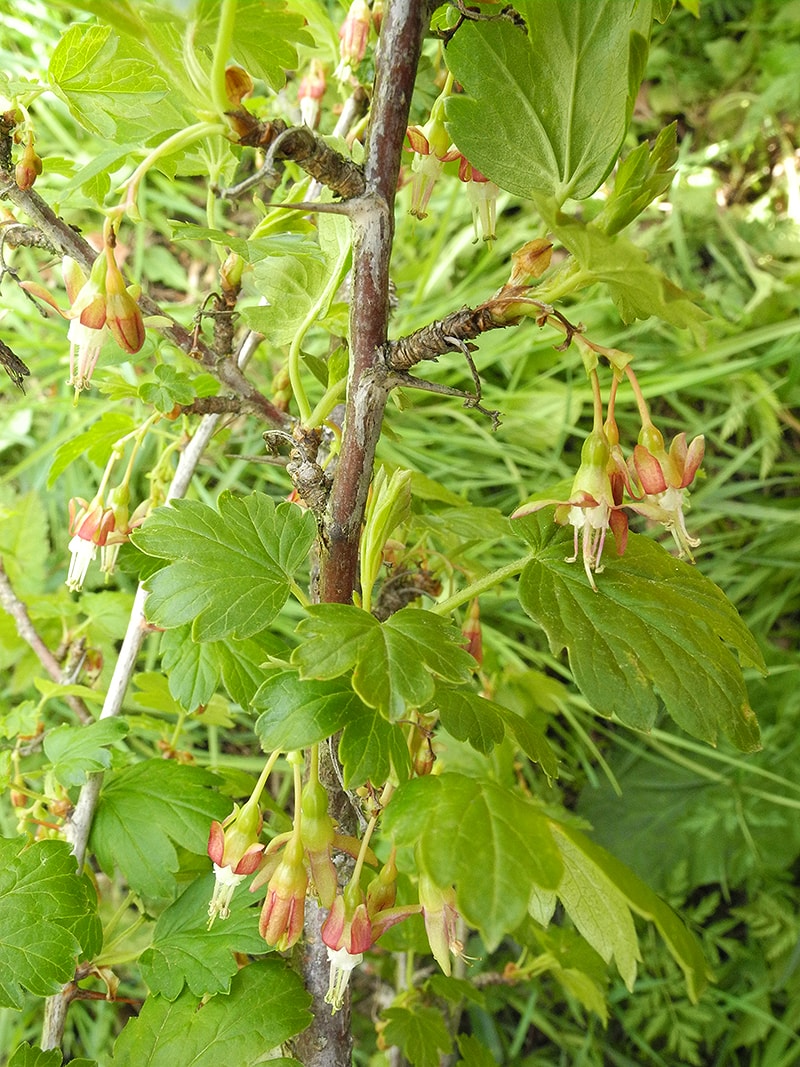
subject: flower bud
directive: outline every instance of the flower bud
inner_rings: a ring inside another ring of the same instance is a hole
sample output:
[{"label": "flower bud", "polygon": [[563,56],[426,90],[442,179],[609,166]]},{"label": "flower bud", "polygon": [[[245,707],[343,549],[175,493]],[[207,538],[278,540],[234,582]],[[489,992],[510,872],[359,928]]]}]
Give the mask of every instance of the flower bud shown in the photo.
[{"label": "flower bud", "polygon": [[15,168],[15,179],[18,186],[21,190],[28,190],[34,185],[36,178],[42,171],[42,160],[35,151],[33,143],[33,135],[29,134],[27,143],[20,159]]},{"label": "flower bud", "polygon": [[106,315],[106,322],[113,336],[122,349],[131,354],[138,352],[143,346],[145,338],[145,329],[142,315],[137,303],[126,287],[124,280],[115,259],[112,245],[106,245],[106,268],[105,281],[106,299],[105,303]]},{"label": "flower bud", "polygon": [[262,908],[258,930],[267,943],[279,951],[286,951],[296,943],[302,933],[304,916],[305,897],[308,884],[308,878],[303,860],[303,846],[299,838],[293,835],[287,844],[282,857],[269,882],[267,894]]}]

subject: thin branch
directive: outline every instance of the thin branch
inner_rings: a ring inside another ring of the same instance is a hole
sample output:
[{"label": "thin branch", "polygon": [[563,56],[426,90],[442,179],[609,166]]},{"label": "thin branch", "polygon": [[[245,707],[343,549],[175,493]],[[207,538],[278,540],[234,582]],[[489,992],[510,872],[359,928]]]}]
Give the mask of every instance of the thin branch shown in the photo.
[{"label": "thin branch", "polygon": [[[365,191],[365,180],[363,170],[358,164],[337,152],[307,126],[289,127],[280,119],[262,121],[246,111],[237,111],[228,115],[242,145],[267,148],[268,154],[259,176],[267,176],[275,159],[291,159],[316,181],[332,190],[335,195],[348,199],[360,196]],[[237,190],[220,190],[221,195],[233,195]]]},{"label": "thin branch", "polygon": [[425,326],[405,337],[392,341],[388,341],[382,346],[381,355],[386,366],[392,370],[406,371],[423,360],[435,360],[441,355],[453,352],[463,352],[466,343],[486,332],[516,324],[508,321],[501,321],[486,304],[475,309],[464,308]]},{"label": "thin branch", "polygon": [[[266,420],[277,426],[286,426],[289,421],[286,415],[277,408],[246,378],[234,360],[223,359],[182,325],[168,315],[147,295],[142,294],[137,301],[144,317],[158,317],[168,320],[168,325],[159,327],[160,332],[179,349],[199,362],[227,386],[252,404],[254,409]],[[30,218],[33,223],[62,255],[69,255],[88,273],[98,253],[76,231],[60,218],[34,190],[21,190],[10,175],[0,171],[0,199],[9,199]]]},{"label": "thin branch", "polygon": [[412,388],[441,395],[463,399],[465,407],[474,409],[491,419],[493,430],[499,429],[500,423],[500,411],[485,408],[481,403],[481,393],[479,388],[474,394],[445,384],[418,378],[404,372],[396,372],[389,380],[392,386]]},{"label": "thin branch", "polygon": [[[9,615],[14,619],[18,634],[33,651],[52,680],[60,685],[65,683],[64,673],[61,665],[39,635],[28,614],[26,605],[16,596],[0,557],[0,603]],[[93,721],[93,717],[83,700],[76,696],[65,696],[64,700],[83,724]]]}]

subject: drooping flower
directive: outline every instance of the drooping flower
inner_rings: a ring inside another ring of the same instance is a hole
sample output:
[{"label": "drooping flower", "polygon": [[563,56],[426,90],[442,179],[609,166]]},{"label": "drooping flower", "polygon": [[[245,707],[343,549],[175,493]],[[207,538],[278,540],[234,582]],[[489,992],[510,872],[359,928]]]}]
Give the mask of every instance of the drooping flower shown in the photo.
[{"label": "drooping flower", "polygon": [[465,185],[465,192],[472,207],[473,219],[476,241],[480,236],[485,241],[490,242],[496,239],[496,203],[500,188],[469,162],[465,156],[456,149],[452,149],[444,160],[459,159],[458,177]]},{"label": "drooping flower", "polygon": [[[45,302],[70,322],[67,336],[70,343],[70,375],[68,383],[74,386],[76,395],[89,386],[102,348],[111,334],[124,350],[132,354],[139,351],[145,340],[144,320],[137,303],[138,287],[125,285],[114,256],[113,244],[107,243],[104,250],[95,259],[88,278],[78,263],[68,255],[62,259],[62,272],[70,307],[64,312],[49,292],[37,283],[27,281],[20,283],[25,290]],[[161,317],[153,317],[147,321],[152,325],[165,324]]]},{"label": "drooping flower", "polygon": [[321,929],[321,937],[327,948],[331,967],[328,991],[325,998],[335,1012],[341,1009],[352,972],[363,960],[363,955],[387,929],[421,910],[419,904],[394,907],[396,870],[393,851],[382,870],[372,881],[365,896],[357,881],[352,880],[336,898],[328,916]]},{"label": "drooping flower", "polygon": [[406,134],[410,147],[414,154],[411,166],[412,176],[412,200],[410,214],[421,220],[427,217],[426,209],[436,183],[442,172],[448,155],[449,143],[449,136],[444,125],[442,109],[438,99],[433,106],[430,119],[424,126],[408,126]]},{"label": "drooping flower", "polygon": [[594,575],[602,571],[602,556],[609,528],[614,534],[618,555],[624,554],[627,541],[628,525],[627,517],[621,509],[621,491],[612,486],[611,471],[611,447],[604,431],[601,427],[592,431],[583,444],[580,465],[567,501],[550,498],[532,501],[523,505],[512,514],[512,518],[532,513],[548,505],[557,504],[555,518],[558,523],[572,525],[574,529],[574,552],[567,562],[576,562],[580,555],[592,590],[598,591]]},{"label": "drooping flower", "polygon": [[145,338],[145,329],[142,315],[133,294],[137,287],[126,287],[124,279],[116,262],[113,243],[107,243],[105,247],[106,268],[104,281],[105,295],[105,320],[114,338],[124,351],[134,354],[142,348]]},{"label": "drooping flower", "polygon": [[434,957],[445,975],[451,976],[451,954],[457,956],[462,954],[463,946],[457,936],[457,925],[459,914],[456,906],[455,893],[452,887],[442,889],[436,885],[424,871],[420,870],[418,884],[418,893],[429,944]]},{"label": "drooping flower", "polygon": [[70,591],[79,591],[83,586],[90,564],[96,557],[98,547],[104,547],[114,528],[115,520],[113,511],[105,505],[102,493],[98,493],[89,504],[82,498],[72,498],[69,505],[70,517],[69,529],[72,536],[68,546],[71,556],[66,583]]},{"label": "drooping flower", "polygon": [[208,854],[214,865],[215,885],[208,911],[210,928],[216,918],[225,919],[230,915],[230,903],[237,886],[258,867],[264,847],[258,840],[262,823],[262,817],[258,803],[251,798],[241,808],[234,806],[233,812],[221,823],[213,821],[210,828],[208,846]]},{"label": "drooping flower", "polygon": [[261,911],[259,930],[266,943],[280,951],[286,951],[296,943],[302,933],[308,876],[304,862],[303,847],[299,835],[293,833],[287,843],[282,856],[269,881],[267,894]]},{"label": "drooping flower", "polygon": [[689,506],[687,488],[693,481],[704,455],[704,436],[697,436],[688,446],[685,433],[678,434],[673,440],[667,453],[662,434],[652,423],[645,423],[633,453],[633,466],[644,493],[644,500],[635,504],[635,510],[656,522],[661,522],[673,536],[680,556],[693,561],[692,549],[700,545],[700,540],[690,536],[686,528],[684,512]]}]

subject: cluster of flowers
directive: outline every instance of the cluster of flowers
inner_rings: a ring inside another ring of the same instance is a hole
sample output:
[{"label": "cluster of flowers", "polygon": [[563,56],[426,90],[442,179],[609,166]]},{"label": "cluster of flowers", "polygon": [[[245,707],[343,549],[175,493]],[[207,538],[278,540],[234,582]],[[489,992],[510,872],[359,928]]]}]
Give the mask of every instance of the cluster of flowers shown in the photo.
[{"label": "cluster of flowers", "polygon": [[446,163],[459,160],[458,177],[464,184],[467,197],[471,205],[476,234],[480,231],[485,242],[495,240],[496,214],[496,202],[499,191],[498,186],[472,165],[451,141],[444,122],[444,102],[452,90],[453,78],[449,75],[443,91],[434,103],[429,120],[424,126],[408,126],[406,136],[414,155],[411,166],[412,176],[412,200],[410,213],[420,219],[425,219],[427,206],[436,183],[441,175]]},{"label": "cluster of flowers", "polygon": [[88,279],[75,259],[65,255],[62,264],[62,272],[70,306],[65,312],[46,289],[34,282],[22,282],[22,287],[45,302],[70,321],[67,337],[70,343],[70,384],[74,386],[76,396],[82,390],[88,388],[102,348],[111,335],[127,353],[134,354],[142,348],[145,338],[145,324],[137,301],[139,288],[126,285],[115,256],[116,239],[110,223],[105,229],[103,250],[94,261]]},{"label": "cluster of flowers", "polygon": [[120,547],[129,540],[130,532],[144,521],[151,507],[150,500],[142,502],[131,514],[129,510],[130,495],[127,482],[124,482],[110,491],[107,500],[101,488],[90,503],[82,498],[71,498],[69,505],[71,539],[68,545],[71,557],[66,584],[71,591],[81,591],[90,565],[96,557],[98,547],[101,552],[101,571],[108,577],[113,573]]},{"label": "cluster of flowers", "polygon": [[595,394],[595,423],[582,448],[580,465],[567,500],[547,497],[531,500],[513,512],[512,518],[530,514],[550,505],[556,504],[556,522],[574,527],[574,553],[568,562],[574,562],[581,558],[591,586],[597,592],[594,575],[602,571],[602,557],[607,533],[611,528],[619,555],[625,554],[628,532],[626,508],[664,526],[672,535],[680,556],[693,561],[692,549],[700,544],[699,539],[691,537],[686,528],[684,512],[689,506],[687,488],[693,481],[704,456],[704,437],[698,436],[688,445],[685,433],[677,434],[667,451],[663,436],[653,423],[633,371],[625,366],[625,373],[633,385],[642,418],[642,428],[631,456],[626,460],[619,442],[619,433],[612,407],[618,379],[614,378],[614,387],[607,417],[603,423],[596,370],[591,373]]},{"label": "cluster of flowers", "polygon": [[[234,890],[247,876],[255,874],[250,891],[267,886],[258,929],[268,945],[282,952],[291,948],[302,935],[307,892],[313,892],[329,913],[320,931],[332,966],[327,1001],[335,1012],[341,1007],[351,973],[366,952],[387,929],[411,915],[422,913],[433,955],[446,974],[450,974],[450,953],[460,953],[456,932],[457,914],[453,889],[442,890],[422,875],[419,879],[419,903],[395,907],[397,870],[393,852],[363,890],[361,884],[362,863],[377,864],[377,860],[365,841],[339,834],[328,812],[328,794],[314,774],[301,790],[301,805],[292,830],[277,836],[266,846],[259,841],[262,819],[256,792],[241,808],[237,807],[223,823],[212,822],[207,851],[214,865],[215,887],[209,907],[209,927],[216,918],[227,919]],[[337,851],[357,858],[355,868],[346,888],[340,890],[334,856]]]}]

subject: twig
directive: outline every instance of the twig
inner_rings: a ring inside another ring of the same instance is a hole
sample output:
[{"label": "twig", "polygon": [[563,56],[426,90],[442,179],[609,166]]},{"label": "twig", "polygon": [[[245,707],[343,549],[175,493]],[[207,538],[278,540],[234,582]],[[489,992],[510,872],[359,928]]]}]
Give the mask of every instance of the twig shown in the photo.
[{"label": "twig", "polygon": [[[237,111],[228,115],[242,145],[267,148],[268,152],[264,165],[259,173],[259,177],[268,175],[275,159],[291,159],[315,180],[331,189],[335,195],[348,199],[360,196],[365,191],[365,178],[361,167],[332,148],[307,126],[289,127],[280,119],[262,121],[246,111]],[[219,190],[221,196],[232,196],[240,190],[236,187],[232,190]]]},{"label": "twig", "polygon": [[[160,332],[180,350],[197,360],[227,386],[252,404],[255,411],[273,425],[286,426],[289,421],[286,415],[277,408],[250,382],[246,379],[237,363],[228,359],[222,359],[201,340],[193,338],[192,333],[166,313],[148,295],[142,294],[137,301],[144,317],[159,317],[168,321],[168,325],[159,327]],[[98,253],[81,236],[59,217],[34,190],[21,190],[10,175],[0,171],[0,199],[9,199],[29,217],[56,249],[75,260],[88,273]]]},{"label": "twig", "polygon": [[487,409],[481,403],[481,393],[479,388],[475,394],[444,384],[418,378],[404,372],[397,372],[388,379],[392,386],[412,388],[441,395],[463,399],[464,406],[476,410],[491,419],[493,431],[498,429],[501,424],[499,411]]},{"label": "twig", "polygon": [[381,347],[381,356],[387,367],[393,370],[407,370],[423,360],[435,360],[441,355],[452,352],[464,352],[466,343],[486,332],[512,325],[510,321],[501,321],[486,304],[475,309],[464,308],[425,326],[405,337],[392,341],[388,341]]},{"label": "twig", "polygon": [[[65,680],[61,665],[39,635],[28,614],[26,606],[16,595],[12,587],[1,557],[0,560],[0,602],[7,613],[11,615],[15,622],[17,631],[22,639],[33,651],[52,680],[59,684],[64,684]],[[93,717],[83,700],[76,696],[64,696],[65,701],[81,722],[86,723],[93,721]]]}]

